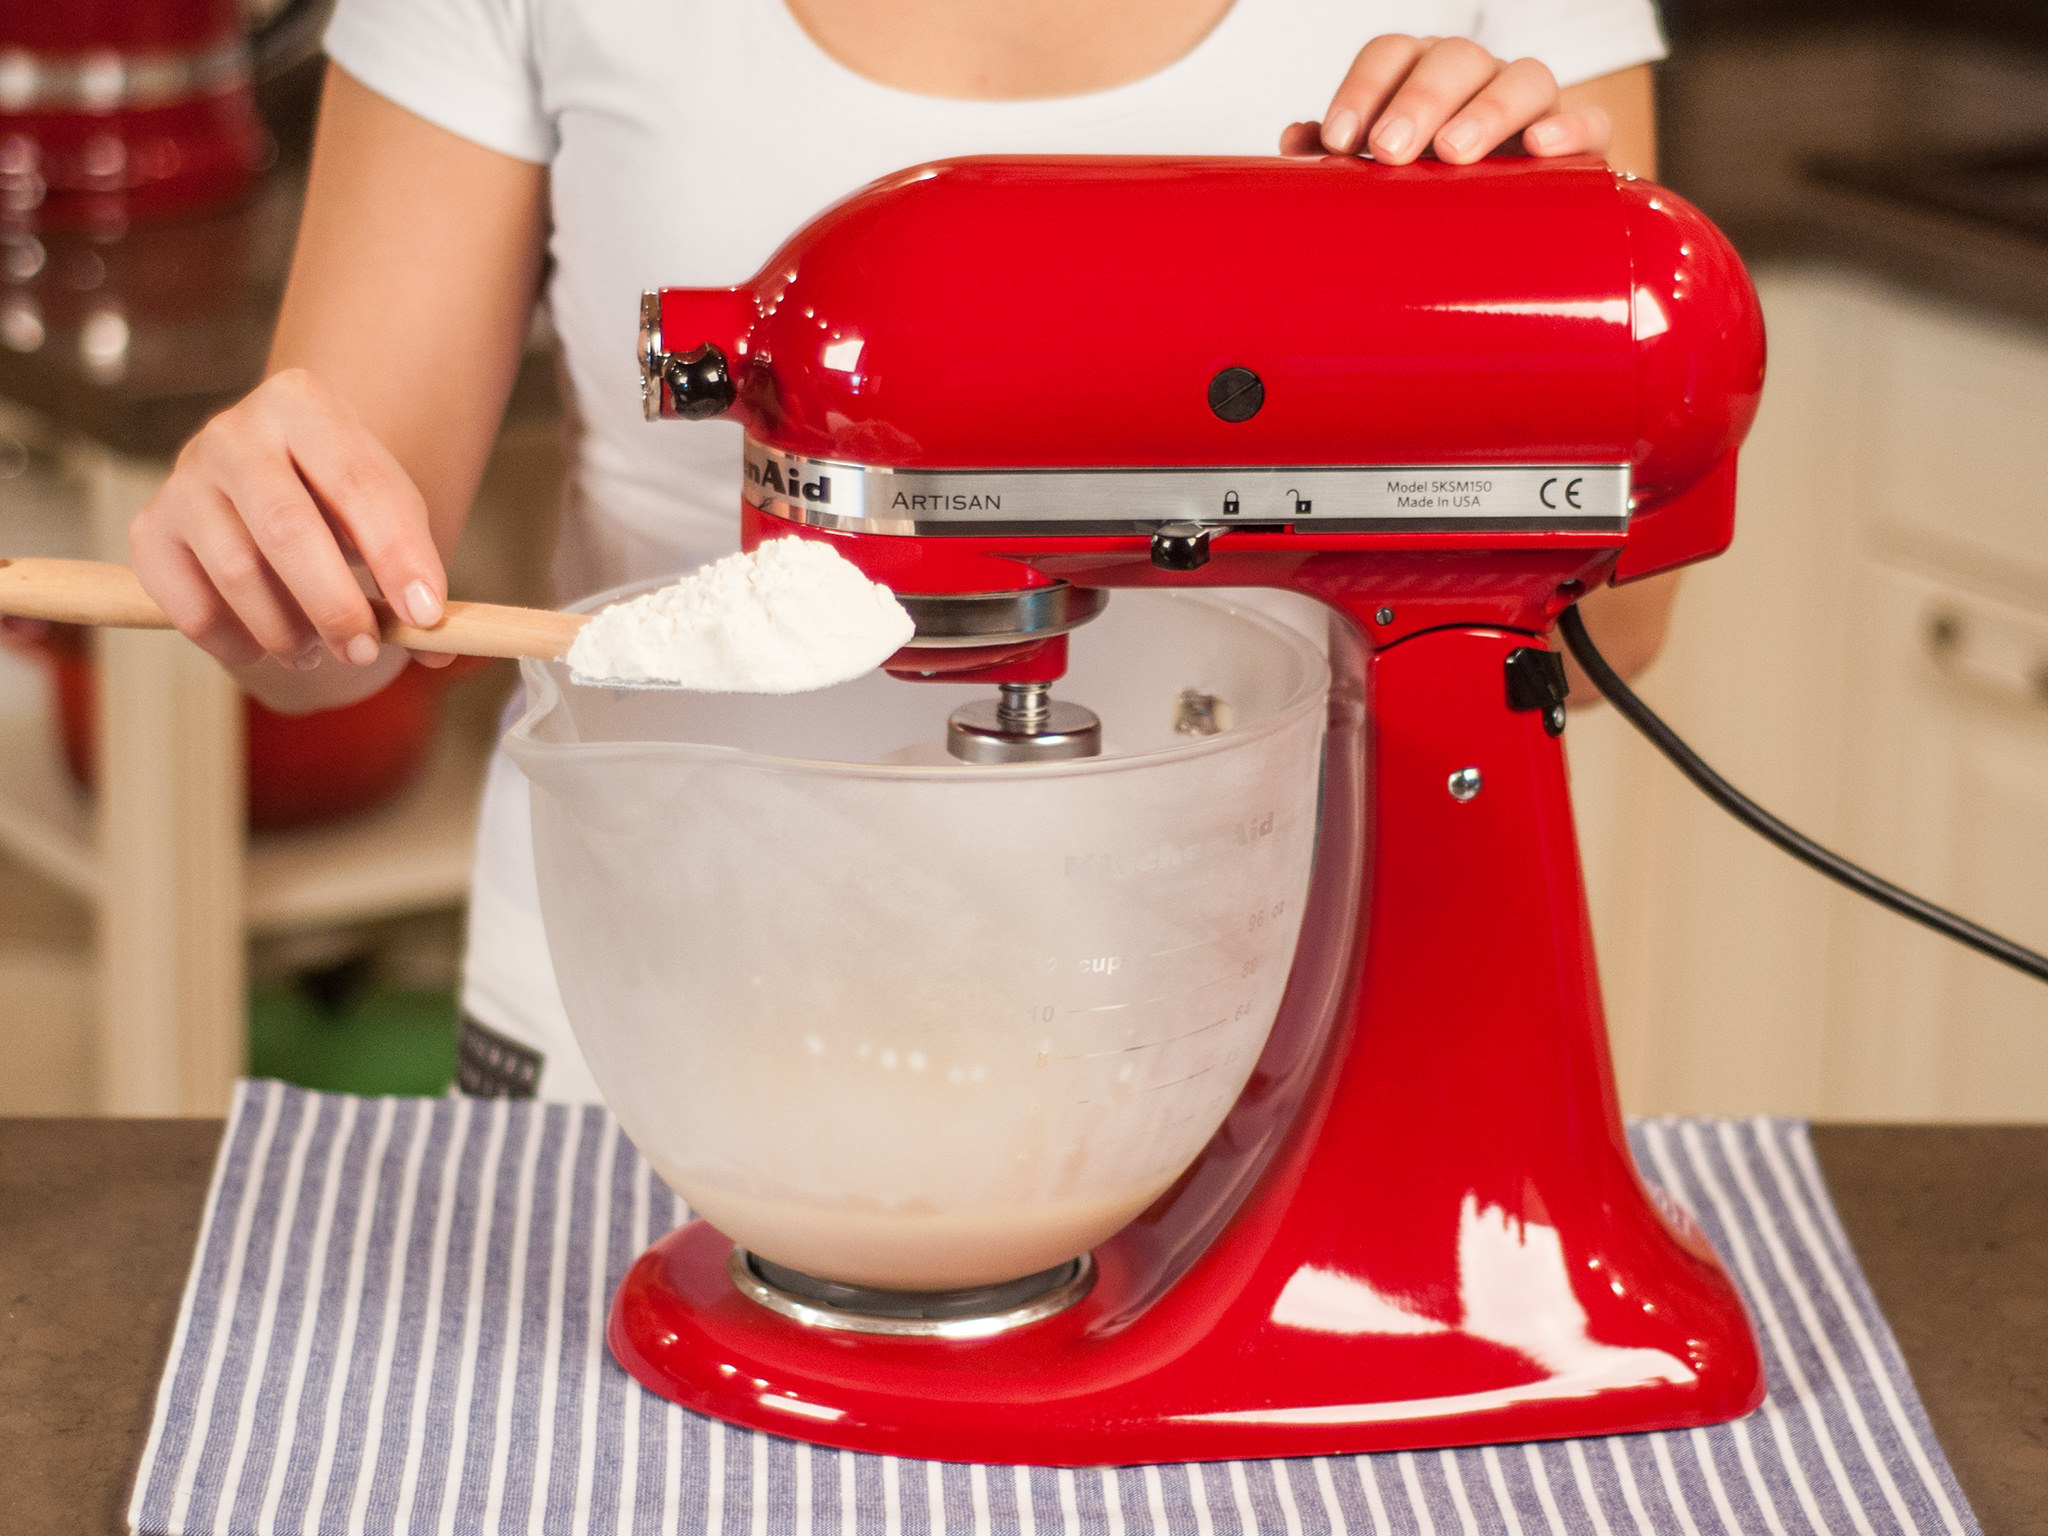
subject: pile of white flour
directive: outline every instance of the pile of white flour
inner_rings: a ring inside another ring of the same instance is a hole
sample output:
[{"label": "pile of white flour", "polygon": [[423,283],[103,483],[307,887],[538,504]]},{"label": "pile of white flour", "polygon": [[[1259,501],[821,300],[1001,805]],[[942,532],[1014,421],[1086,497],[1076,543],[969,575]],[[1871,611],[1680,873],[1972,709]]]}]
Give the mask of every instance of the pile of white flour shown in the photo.
[{"label": "pile of white flour", "polygon": [[576,682],[593,685],[669,686],[704,692],[795,693],[828,687],[870,672],[913,637],[914,621],[886,587],[871,581],[825,543],[787,536],[715,562],[674,584],[603,609],[581,629],[566,655]]}]

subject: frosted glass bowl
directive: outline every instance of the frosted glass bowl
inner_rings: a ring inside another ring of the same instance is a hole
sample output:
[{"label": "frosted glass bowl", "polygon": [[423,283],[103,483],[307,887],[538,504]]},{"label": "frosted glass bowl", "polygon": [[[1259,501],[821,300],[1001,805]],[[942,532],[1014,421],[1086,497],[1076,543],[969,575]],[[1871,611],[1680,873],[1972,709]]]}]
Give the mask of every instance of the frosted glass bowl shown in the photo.
[{"label": "frosted glass bowl", "polygon": [[[1103,716],[1105,754],[1076,762],[990,766],[956,764],[942,749],[947,713],[988,688],[899,682],[879,673],[813,695],[746,697],[580,688],[560,663],[524,663],[529,705],[506,744],[532,783],[533,827],[548,944],[573,1028],[604,1096],[656,1171],[704,1218],[762,1257],[829,1281],[927,1291],[997,1283],[1061,1264],[1112,1234],[1174,1182],[1221,1122],[1261,1052],[1292,960],[1314,845],[1327,671],[1316,646],[1294,631],[1213,596],[1120,592],[1100,619],[1073,635],[1070,675],[1055,690]],[[1226,730],[1183,735],[1189,692],[1220,700]]]}]

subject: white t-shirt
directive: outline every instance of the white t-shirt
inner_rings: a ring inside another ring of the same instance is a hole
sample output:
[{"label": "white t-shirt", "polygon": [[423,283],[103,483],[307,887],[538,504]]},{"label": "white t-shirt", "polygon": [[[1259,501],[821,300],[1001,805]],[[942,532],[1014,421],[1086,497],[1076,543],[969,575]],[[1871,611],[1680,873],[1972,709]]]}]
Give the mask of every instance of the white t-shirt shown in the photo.
[{"label": "white t-shirt", "polygon": [[[652,286],[740,284],[811,214],[875,177],[921,161],[974,153],[1272,154],[1287,123],[1318,118],[1359,47],[1382,32],[1468,36],[1501,57],[1537,56],[1567,85],[1659,58],[1665,51],[1651,0],[1240,0],[1193,50],[1158,73],[1115,89],[1073,97],[991,103],[921,96],[876,84],[838,63],[809,38],[782,0],[341,0],[326,38],[329,56],[363,84],[427,120],[496,151],[549,166],[554,268],[548,294],[580,437],[556,567],[564,597],[695,567],[736,545],[740,432],[730,422],[646,424],[641,413],[635,343],[640,292]],[[539,1092],[548,1098],[596,1096],[566,1028],[538,924],[523,781],[501,756],[486,794],[466,971],[465,1010],[498,1034],[540,1051]]]}]

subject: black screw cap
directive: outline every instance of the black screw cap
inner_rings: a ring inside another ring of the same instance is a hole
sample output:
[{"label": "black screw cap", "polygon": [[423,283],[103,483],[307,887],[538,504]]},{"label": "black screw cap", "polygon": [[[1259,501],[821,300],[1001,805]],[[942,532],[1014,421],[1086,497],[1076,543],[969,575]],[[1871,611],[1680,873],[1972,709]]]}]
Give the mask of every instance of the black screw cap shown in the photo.
[{"label": "black screw cap", "polygon": [[662,364],[662,378],[670,399],[673,414],[685,419],[696,420],[724,414],[736,401],[736,388],[731,378],[727,356],[717,345],[704,344],[686,353],[665,355]]},{"label": "black screw cap", "polygon": [[1265,391],[1262,380],[1252,370],[1242,367],[1228,367],[1217,373],[1209,383],[1207,398],[1209,407],[1216,416],[1225,422],[1236,423],[1250,419],[1263,405]]}]

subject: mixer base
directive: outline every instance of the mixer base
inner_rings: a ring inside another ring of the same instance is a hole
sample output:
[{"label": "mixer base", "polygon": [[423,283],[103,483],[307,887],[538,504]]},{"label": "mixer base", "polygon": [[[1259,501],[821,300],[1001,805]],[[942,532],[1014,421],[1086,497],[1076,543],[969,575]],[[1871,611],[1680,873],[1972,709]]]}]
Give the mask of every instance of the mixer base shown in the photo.
[{"label": "mixer base", "polygon": [[[1129,1305],[1144,1279],[1120,1239],[1096,1251],[1101,1274],[1091,1293],[1045,1319],[979,1338],[858,1335],[780,1317],[734,1284],[731,1242],[700,1220],[671,1233],[634,1263],[616,1297],[608,1334],[613,1353],[642,1384],[686,1407],[739,1425],[859,1451],[967,1462],[1083,1465],[1334,1454],[1688,1427],[1723,1421],[1753,1408],[1762,1388],[1738,1303],[1713,1293],[1718,1275],[1699,1265],[1691,1286],[1661,1292],[1663,1305],[1691,1319],[1682,1352],[1595,1342],[1598,1333],[1620,1332],[1612,1315],[1594,1330],[1537,1327],[1519,1342],[1434,1324],[1419,1314],[1347,1319],[1342,1275],[1320,1295],[1283,1292],[1279,1305],[1223,1251],[1134,1317]],[[1362,1321],[1407,1332],[1344,1332]]]}]

